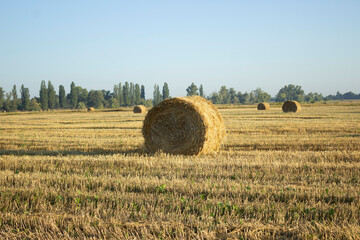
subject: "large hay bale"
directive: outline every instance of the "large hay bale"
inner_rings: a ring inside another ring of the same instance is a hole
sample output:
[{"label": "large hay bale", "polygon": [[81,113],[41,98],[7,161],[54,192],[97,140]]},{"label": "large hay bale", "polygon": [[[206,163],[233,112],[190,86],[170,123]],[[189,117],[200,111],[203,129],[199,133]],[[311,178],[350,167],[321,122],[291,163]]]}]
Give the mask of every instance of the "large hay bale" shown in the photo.
[{"label": "large hay bale", "polygon": [[91,107],[87,108],[87,111],[95,111],[95,108],[94,107]]},{"label": "large hay bale", "polygon": [[217,108],[209,101],[198,96],[192,96],[190,97],[172,98],[164,100],[149,111],[145,118],[142,131],[145,139],[145,146],[146,150],[153,153],[160,150],[166,153],[174,154],[195,155],[214,153],[219,151],[226,132],[223,120]]},{"label": "large hay bale", "polygon": [[268,103],[264,102],[261,103],[260,102],[257,106],[257,109],[260,110],[269,110],[270,109],[270,105]]},{"label": "large hay bale", "polygon": [[136,113],[146,113],[147,110],[145,106],[141,105],[138,105],[134,106],[133,112]]},{"label": "large hay bale", "polygon": [[301,107],[300,103],[299,103],[296,101],[286,101],[282,106],[283,113],[284,112],[295,112],[293,113],[299,112],[301,111]]}]

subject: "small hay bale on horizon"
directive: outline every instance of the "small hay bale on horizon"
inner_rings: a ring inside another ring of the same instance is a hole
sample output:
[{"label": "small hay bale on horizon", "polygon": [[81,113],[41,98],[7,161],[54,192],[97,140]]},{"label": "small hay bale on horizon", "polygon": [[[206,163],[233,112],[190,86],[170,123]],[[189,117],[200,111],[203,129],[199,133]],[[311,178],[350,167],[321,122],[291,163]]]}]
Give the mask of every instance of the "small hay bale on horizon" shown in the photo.
[{"label": "small hay bale on horizon", "polygon": [[94,107],[91,107],[87,108],[87,111],[95,111],[95,108]]},{"label": "small hay bale on horizon", "polygon": [[143,105],[136,105],[135,107],[134,105],[133,112],[136,113],[146,113],[147,110],[145,106]]},{"label": "small hay bale on horizon", "polygon": [[283,113],[284,112],[292,112],[296,113],[301,111],[301,107],[300,103],[299,103],[296,101],[286,101],[282,106]]},{"label": "small hay bale on horizon", "polygon": [[142,131],[145,141],[145,147],[146,151],[153,153],[160,151],[171,154],[198,155],[215,153],[219,151],[226,133],[223,120],[218,110],[210,101],[198,96],[192,96],[190,97],[183,97],[167,99],[157,105],[149,111],[145,118]]},{"label": "small hay bale on horizon", "polygon": [[270,107],[269,103],[265,102],[261,102],[263,103],[259,103],[257,106],[257,109],[260,110],[269,110],[270,108]]}]

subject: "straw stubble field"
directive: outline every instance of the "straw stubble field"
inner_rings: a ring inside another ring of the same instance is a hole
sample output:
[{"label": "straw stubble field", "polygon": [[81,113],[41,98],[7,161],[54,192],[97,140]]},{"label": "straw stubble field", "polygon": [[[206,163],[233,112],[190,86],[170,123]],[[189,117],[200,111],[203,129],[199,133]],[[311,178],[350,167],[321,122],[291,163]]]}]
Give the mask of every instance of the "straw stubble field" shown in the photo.
[{"label": "straw stubble field", "polygon": [[240,239],[319,238],[360,239],[360,103],[344,104],[323,104],[303,106],[301,113],[283,113],[280,106],[272,106],[269,111],[258,111],[255,106],[251,108],[220,108],[227,130],[227,137],[219,154],[196,157],[188,156],[174,156],[161,153],[147,155],[141,150],[144,142],[141,131],[144,114],[133,114],[131,108],[127,111],[91,112],[53,112],[10,114],[0,114],[0,238],[39,239],[99,238],[132,239],[222,239],[231,238]]}]

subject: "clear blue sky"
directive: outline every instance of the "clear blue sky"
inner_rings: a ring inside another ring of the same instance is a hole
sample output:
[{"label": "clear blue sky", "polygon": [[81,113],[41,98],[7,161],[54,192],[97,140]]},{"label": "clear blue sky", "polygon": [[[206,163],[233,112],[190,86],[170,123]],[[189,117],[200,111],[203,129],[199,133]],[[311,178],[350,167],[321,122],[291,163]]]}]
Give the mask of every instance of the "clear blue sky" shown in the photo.
[{"label": "clear blue sky", "polygon": [[260,87],[274,96],[281,87],[290,83],[302,86],[306,93],[312,91],[326,95],[350,91],[360,93],[360,1],[305,0],[301,1],[218,1],[207,0],[187,1],[119,1],[72,1],[0,0],[0,86],[9,92],[15,83],[19,91],[21,83],[30,89],[31,96],[38,96],[41,80],[51,80],[56,89],[61,84],[69,91],[71,81],[88,89],[104,89],[112,91],[114,84],[127,81],[146,85],[146,98],[151,98],[154,84],[162,86],[165,81],[169,84],[171,96],[181,96],[186,94],[186,87],[194,82],[198,85],[203,84],[206,95],[217,90],[223,85],[234,88],[238,91],[250,91]]}]

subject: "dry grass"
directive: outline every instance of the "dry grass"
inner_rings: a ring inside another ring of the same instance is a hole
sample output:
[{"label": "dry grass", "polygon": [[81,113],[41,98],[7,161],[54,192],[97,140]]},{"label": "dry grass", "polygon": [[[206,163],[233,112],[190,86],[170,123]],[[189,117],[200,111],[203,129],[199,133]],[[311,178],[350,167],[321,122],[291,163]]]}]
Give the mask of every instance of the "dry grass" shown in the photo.
[{"label": "dry grass", "polygon": [[281,112],[281,106],[273,107],[268,111],[258,111],[254,108],[227,108],[221,110],[228,133],[224,146],[219,154],[196,157],[161,154],[151,155],[144,154],[142,148],[144,141],[141,134],[143,115],[132,114],[132,110],[113,112],[44,112],[32,114],[1,114],[0,122],[0,239],[71,239],[75,238],[156,239],[224,239],[229,238],[242,239],[360,239],[360,117],[359,104],[353,106],[303,106],[301,113],[289,115]]}]

